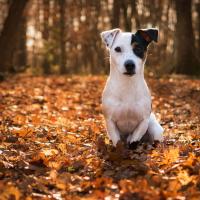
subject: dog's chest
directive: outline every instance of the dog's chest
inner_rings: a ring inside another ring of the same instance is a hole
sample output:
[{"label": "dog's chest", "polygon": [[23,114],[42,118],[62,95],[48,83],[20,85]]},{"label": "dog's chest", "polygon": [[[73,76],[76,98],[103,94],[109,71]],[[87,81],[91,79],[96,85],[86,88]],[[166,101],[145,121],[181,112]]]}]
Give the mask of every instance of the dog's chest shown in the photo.
[{"label": "dog's chest", "polygon": [[147,101],[149,100],[143,98],[139,101],[136,101],[133,99],[129,101],[124,101],[118,102],[118,106],[115,107],[112,117],[120,131],[123,133],[129,133],[133,131],[137,126],[146,116],[150,115],[150,101]]},{"label": "dog's chest", "polygon": [[108,84],[104,91],[103,96],[103,108],[105,116],[111,118],[116,124],[121,133],[126,134],[133,132],[134,130],[142,120],[150,116],[151,108],[151,101],[150,94],[146,85],[147,84],[139,84],[141,85],[128,89],[123,89],[119,87],[115,88],[111,87],[113,88],[111,89]]}]

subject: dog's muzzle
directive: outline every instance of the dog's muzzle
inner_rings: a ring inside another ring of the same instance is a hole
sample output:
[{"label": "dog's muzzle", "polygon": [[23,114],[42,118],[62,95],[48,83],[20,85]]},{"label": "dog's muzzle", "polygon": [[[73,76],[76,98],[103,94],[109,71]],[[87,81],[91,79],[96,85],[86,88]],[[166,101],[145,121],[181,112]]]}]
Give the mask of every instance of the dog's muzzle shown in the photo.
[{"label": "dog's muzzle", "polygon": [[126,75],[131,76],[135,74],[136,73],[135,70],[135,65],[133,61],[131,60],[126,60],[128,61],[125,61],[124,65],[126,70],[127,71],[123,73]]}]

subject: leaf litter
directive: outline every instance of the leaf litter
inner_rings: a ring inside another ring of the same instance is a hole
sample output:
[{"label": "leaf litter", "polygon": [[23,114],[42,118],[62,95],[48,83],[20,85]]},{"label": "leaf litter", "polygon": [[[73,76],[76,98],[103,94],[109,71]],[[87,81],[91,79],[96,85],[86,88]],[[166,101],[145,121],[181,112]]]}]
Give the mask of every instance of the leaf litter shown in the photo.
[{"label": "leaf litter", "polygon": [[23,75],[17,75],[11,79],[0,83],[0,195],[0,200],[13,199],[24,199],[28,200],[37,199],[83,199],[87,200],[104,199],[118,199],[122,200],[143,199],[193,199],[199,199],[200,195],[200,103],[200,80],[172,77],[159,78],[149,77],[147,79],[151,89],[153,104],[153,109],[165,130],[165,139],[163,143],[157,144],[139,144],[133,149],[129,149],[122,143],[118,143],[117,148],[113,147],[107,137],[101,110],[101,94],[107,77],[99,76],[60,76],[38,77]]}]

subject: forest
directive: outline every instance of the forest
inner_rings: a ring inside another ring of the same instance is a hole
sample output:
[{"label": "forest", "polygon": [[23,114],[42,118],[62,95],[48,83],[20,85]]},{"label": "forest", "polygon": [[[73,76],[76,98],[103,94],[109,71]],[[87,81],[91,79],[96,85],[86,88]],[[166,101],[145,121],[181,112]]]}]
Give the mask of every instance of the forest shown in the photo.
[{"label": "forest", "polygon": [[149,51],[151,55],[147,61],[147,70],[162,74],[169,74],[174,73],[195,75],[199,74],[200,36],[200,24],[199,19],[200,14],[199,1],[184,0],[184,4],[182,0],[113,0],[84,0],[31,0],[12,1],[4,0],[0,0],[0,29],[1,33],[0,40],[0,69],[1,73],[8,72],[29,72],[37,75],[42,74],[72,74],[76,73],[87,74],[103,74],[107,73],[109,68],[104,49],[99,34],[104,30],[120,27],[123,31],[135,31],[142,28],[155,27],[159,29],[159,41],[157,45],[152,45]]},{"label": "forest", "polygon": [[[0,0],[0,200],[35,200],[39,199],[62,200],[158,200],[198,200],[200,196],[200,0]],[[134,33],[138,30],[152,28],[159,29],[158,42],[152,42],[148,48],[145,66],[145,79],[151,92],[152,108],[157,118],[164,129],[164,142],[141,143],[129,149],[121,140],[114,146],[108,137],[102,109],[102,93],[110,70],[109,53],[100,37],[101,31],[105,31],[119,27],[122,31]]]}]

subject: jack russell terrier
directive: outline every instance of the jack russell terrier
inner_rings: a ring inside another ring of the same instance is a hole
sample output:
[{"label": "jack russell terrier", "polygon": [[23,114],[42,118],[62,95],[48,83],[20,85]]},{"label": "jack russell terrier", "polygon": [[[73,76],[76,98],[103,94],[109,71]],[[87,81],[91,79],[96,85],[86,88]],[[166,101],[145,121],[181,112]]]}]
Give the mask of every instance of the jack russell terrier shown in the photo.
[{"label": "jack russell terrier", "polygon": [[102,32],[101,35],[103,42],[105,43],[110,54],[110,73],[105,86],[102,97],[102,103],[103,111],[108,135],[115,147],[122,138],[126,138],[127,144],[131,144],[143,140],[147,134],[151,141],[163,141],[163,129],[156,119],[154,114],[151,109],[151,96],[144,77],[144,66],[146,59],[148,45],[153,41],[157,42],[158,38],[158,29],[143,29],[139,30],[134,34],[130,32],[123,32],[119,29],[115,29]]}]

